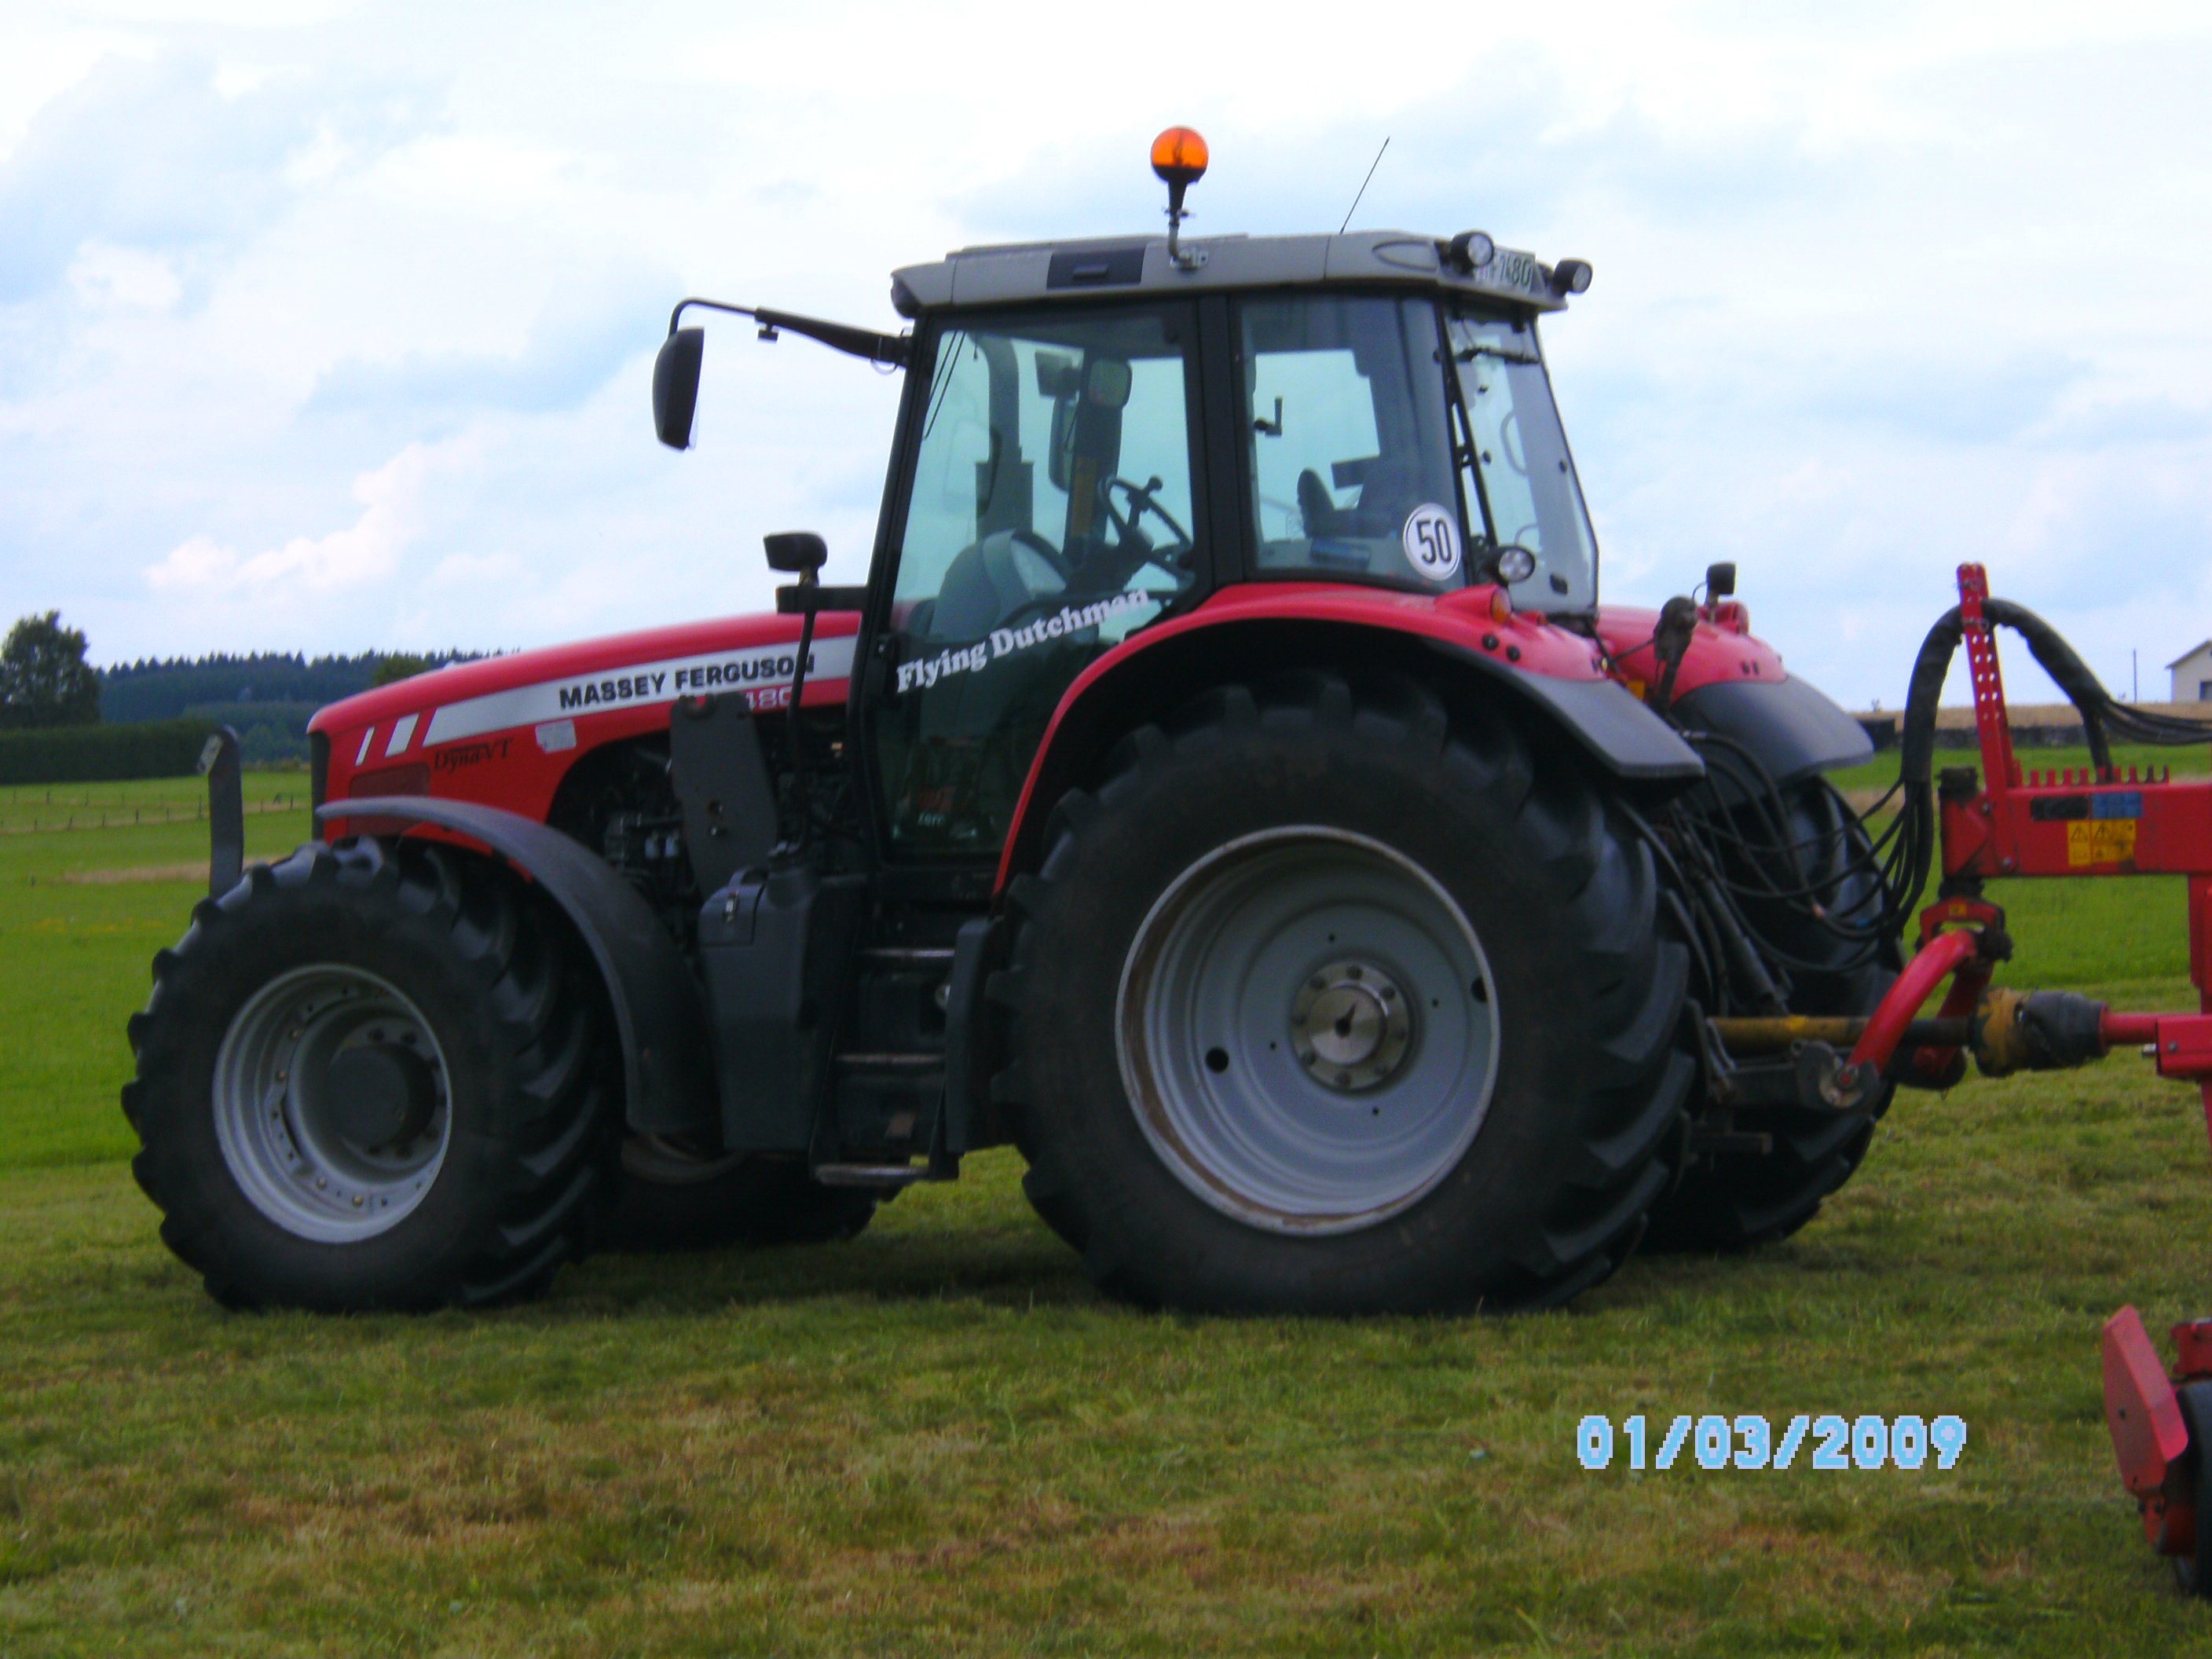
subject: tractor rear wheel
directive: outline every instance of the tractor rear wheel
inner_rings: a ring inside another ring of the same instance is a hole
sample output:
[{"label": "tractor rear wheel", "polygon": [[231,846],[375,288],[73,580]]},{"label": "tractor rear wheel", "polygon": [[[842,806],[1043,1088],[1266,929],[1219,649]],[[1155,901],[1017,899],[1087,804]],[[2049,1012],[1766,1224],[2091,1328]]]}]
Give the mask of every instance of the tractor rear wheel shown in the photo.
[{"label": "tractor rear wheel", "polygon": [[[1647,1249],[1741,1251],[1778,1242],[1803,1228],[1862,1164],[1894,1091],[1884,1081],[1869,1104],[1850,1114],[1801,1105],[1741,1108],[1733,1114],[1733,1130],[1768,1137],[1768,1152],[1730,1151],[1705,1155],[1653,1211]],[[1863,943],[1844,939],[1794,907],[1771,902],[1747,903],[1747,915],[1759,935],[1788,954],[1792,981],[1791,1012],[1817,1016],[1865,1016],[1875,1010],[1895,976],[1895,962]],[[1784,791],[1790,831],[1802,860],[1802,877],[1831,916],[1865,917],[1881,900],[1866,836],[1855,814],[1825,780],[1814,776]],[[1777,869],[1774,881],[1795,884],[1797,872]]]},{"label": "tractor rear wheel", "polygon": [[497,1303],[534,1294],[588,1244],[611,1193],[619,1116],[604,1082],[595,994],[557,921],[499,866],[447,848],[364,840],[334,848],[313,843],[199,906],[180,945],[156,956],[150,1002],[130,1024],[138,1075],[124,1091],[124,1107],[143,1144],[133,1172],[164,1216],[161,1237],[225,1304],[350,1311]]},{"label": "tractor rear wheel", "polygon": [[1555,1305],[1610,1274],[1634,1246],[1645,1210],[1665,1185],[1695,1061],[1679,1048],[1687,964],[1680,947],[1661,941],[1650,855],[1616,831],[1599,793],[1566,757],[1535,757],[1505,723],[1472,714],[1455,726],[1433,696],[1402,679],[1363,684],[1317,675],[1211,694],[1169,725],[1133,733],[1103,785],[1060,801],[1041,873],[1016,884],[1020,927],[994,994],[1013,1008],[997,1097],[1012,1109],[1030,1200],[1105,1290],[1138,1302],[1210,1311],[1351,1314]]},{"label": "tractor rear wheel", "polygon": [[854,1237],[866,1227],[878,1203],[878,1194],[863,1189],[825,1187],[812,1180],[804,1163],[726,1153],[663,1136],[631,1135],[623,1145],[619,1194],[601,1243],[611,1250],[635,1252],[696,1250],[734,1245],[771,1246],[829,1243]]}]

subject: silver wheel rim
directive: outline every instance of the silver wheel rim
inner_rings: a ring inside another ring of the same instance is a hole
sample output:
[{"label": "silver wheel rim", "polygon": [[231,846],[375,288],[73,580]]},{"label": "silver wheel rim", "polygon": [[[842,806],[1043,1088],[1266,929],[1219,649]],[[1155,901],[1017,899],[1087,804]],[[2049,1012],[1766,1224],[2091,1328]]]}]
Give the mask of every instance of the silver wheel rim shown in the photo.
[{"label": "silver wheel rim", "polygon": [[1144,918],[1125,962],[1116,1006],[1117,1050],[1124,1087],[1151,1146],[1182,1183],[1218,1210],[1257,1227],[1304,1234],[1342,1233],[1375,1225],[1419,1201],[1457,1165],[1482,1126],[1495,1081],[1500,1024],[1486,957],[1461,908],[1422,868],[1382,842],[1328,826],[1298,825],[1262,831],[1219,847],[1179,876]]},{"label": "silver wheel rim", "polygon": [[242,1192],[260,1212],[295,1237],[324,1243],[355,1243],[384,1232],[411,1213],[433,1186],[452,1138],[446,1057],[423,1016],[410,1000],[382,978],[356,968],[326,963],[293,970],[264,985],[234,1018],[216,1058],[212,1105],[222,1156]]}]

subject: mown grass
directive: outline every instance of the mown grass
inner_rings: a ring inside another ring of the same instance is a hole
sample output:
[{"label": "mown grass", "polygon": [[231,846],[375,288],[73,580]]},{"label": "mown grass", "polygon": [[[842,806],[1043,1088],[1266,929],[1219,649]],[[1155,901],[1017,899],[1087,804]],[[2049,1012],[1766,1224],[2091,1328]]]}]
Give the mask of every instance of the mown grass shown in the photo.
[{"label": "mown grass", "polygon": [[[2212,1309],[2201,1244],[2208,1158],[2196,1093],[2150,1079],[2138,1060],[1900,1099],[1863,1174],[1796,1241],[1742,1260],[1644,1259],[1565,1313],[1500,1321],[1225,1322],[1149,1316],[1102,1302],[1022,1201],[1011,1155],[977,1158],[958,1185],[910,1192],[852,1243],[814,1249],[599,1260],[565,1273],[544,1303],[491,1315],[337,1320],[223,1313],[163,1249],[120,1155],[121,1019],[143,998],[146,956],[181,929],[192,883],[64,881],[104,869],[161,870],[198,852],[185,825],[0,841],[0,988],[9,1035],[0,1104],[0,1653],[199,1654],[1610,1653],[2137,1653],[2212,1648],[2212,1612],[2173,1595],[2114,1479],[2098,1406],[2097,1322],[2124,1299],[2160,1321]],[[1962,1415],[1970,1444],[1952,1472],[1583,1471],[1574,1454],[1582,1415],[1830,1412]],[[2011,889],[2025,982],[2092,982],[2133,1006],[2178,1006],[2187,987],[2179,894],[2155,882]],[[257,852],[276,851],[305,825],[251,820]]]}]

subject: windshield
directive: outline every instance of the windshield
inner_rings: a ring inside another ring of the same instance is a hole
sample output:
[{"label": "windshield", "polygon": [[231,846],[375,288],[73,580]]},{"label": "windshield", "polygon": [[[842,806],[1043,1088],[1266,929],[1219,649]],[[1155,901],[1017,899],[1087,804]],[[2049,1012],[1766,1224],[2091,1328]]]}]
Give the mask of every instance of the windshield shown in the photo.
[{"label": "windshield", "polygon": [[1595,605],[1595,544],[1530,319],[1516,316],[1470,313],[1451,316],[1448,328],[1467,420],[1473,461],[1470,513],[1479,512],[1492,546],[1520,545],[1534,556],[1534,572],[1510,589],[1516,607],[1543,611],[1583,611]]},{"label": "windshield", "polygon": [[1257,549],[1256,577],[1366,580],[1431,592],[1465,585],[1461,505],[1449,442],[1448,404],[1436,366],[1441,355],[1437,309],[1427,299],[1322,295],[1244,302],[1241,313]]}]

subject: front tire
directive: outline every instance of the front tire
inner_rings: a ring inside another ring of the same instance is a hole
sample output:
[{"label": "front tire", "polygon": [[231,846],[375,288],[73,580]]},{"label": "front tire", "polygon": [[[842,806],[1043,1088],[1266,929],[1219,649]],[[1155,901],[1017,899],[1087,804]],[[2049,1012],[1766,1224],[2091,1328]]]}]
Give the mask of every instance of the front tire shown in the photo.
[{"label": "front tire", "polygon": [[162,1238],[226,1305],[356,1311],[495,1303],[533,1295],[588,1245],[610,1194],[618,1115],[604,1083],[595,998],[558,921],[500,866],[447,848],[363,840],[336,848],[313,843],[198,908],[185,939],[155,957],[154,994],[129,1030],[138,1067],[123,1104],[143,1145],[132,1166],[142,1188],[163,1213]]},{"label": "front tire", "polygon": [[[1652,1212],[1647,1249],[1744,1252],[1788,1238],[1812,1222],[1828,1197],[1848,1182],[1865,1158],[1895,1086],[1885,1079],[1865,1106],[1848,1113],[1802,1104],[1738,1108],[1731,1116],[1734,1131],[1766,1136],[1767,1150],[1705,1153]],[[1825,780],[1815,776],[1790,787],[1783,796],[1795,858],[1770,850],[1766,879],[1778,887],[1810,885],[1829,916],[1860,920],[1875,913],[1881,899],[1865,831],[1845,802]],[[1747,916],[1759,936],[1788,953],[1792,980],[1790,1011],[1799,1014],[1863,1017],[1874,1012],[1896,975],[1893,947],[1846,939],[1790,903],[1753,900],[1746,902]]]},{"label": "front tire", "polygon": [[1022,918],[998,995],[1014,1009],[997,1097],[1012,1109],[1032,1201],[1109,1292],[1141,1303],[1210,1311],[1351,1314],[1555,1305],[1617,1269],[1673,1171],[1668,1160],[1696,1064],[1678,1048],[1687,962],[1656,933],[1656,890],[1648,853],[1616,834],[1600,797],[1565,757],[1536,762],[1506,724],[1472,711],[1455,726],[1432,696],[1403,680],[1363,686],[1320,676],[1213,694],[1170,725],[1133,733],[1105,784],[1060,802],[1041,873],[1016,887]]}]

